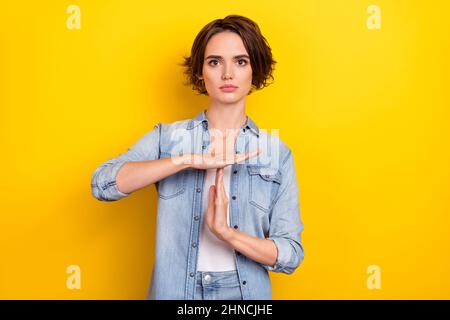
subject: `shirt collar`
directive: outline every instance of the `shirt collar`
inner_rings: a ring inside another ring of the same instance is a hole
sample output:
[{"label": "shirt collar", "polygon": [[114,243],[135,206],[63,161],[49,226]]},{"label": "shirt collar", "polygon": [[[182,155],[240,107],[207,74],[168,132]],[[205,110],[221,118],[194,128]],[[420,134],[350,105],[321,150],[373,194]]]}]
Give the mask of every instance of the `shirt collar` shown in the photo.
[{"label": "shirt collar", "polygon": [[[188,124],[187,129],[191,129],[202,123],[202,126],[203,124],[206,129],[208,125],[208,120],[205,113],[206,110],[204,110],[199,113],[192,119],[190,120]],[[243,127],[249,129],[255,134],[259,137],[259,129],[252,119],[248,116],[247,115],[247,120]]]}]

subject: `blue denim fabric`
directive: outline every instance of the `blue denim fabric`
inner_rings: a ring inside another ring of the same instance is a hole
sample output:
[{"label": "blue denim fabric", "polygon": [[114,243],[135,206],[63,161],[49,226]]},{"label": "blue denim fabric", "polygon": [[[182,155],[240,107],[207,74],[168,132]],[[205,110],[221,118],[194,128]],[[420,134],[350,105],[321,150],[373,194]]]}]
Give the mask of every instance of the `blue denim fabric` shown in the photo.
[{"label": "blue denim fabric", "polygon": [[241,293],[240,283],[237,271],[208,272],[197,271],[196,278],[196,290],[194,300],[243,300],[242,291]]},{"label": "blue denim fabric", "polygon": [[[244,300],[255,299],[272,299],[272,291],[268,271],[288,274],[292,274],[301,263],[304,257],[304,252],[301,240],[303,225],[300,217],[299,194],[293,156],[289,147],[274,134],[259,129],[249,116],[237,136],[235,146],[236,154],[252,151],[259,147],[263,151],[257,157],[232,165],[230,181],[230,197],[229,201],[230,225],[239,230],[255,237],[268,239],[274,242],[278,252],[276,263],[272,266],[259,263],[235,251],[235,256],[240,289]],[[155,262],[152,270],[150,287],[147,295],[147,299],[168,299],[183,300],[192,299],[196,296],[198,244],[203,217],[202,198],[205,174],[205,170],[185,169],[155,183],[158,194],[157,226]],[[94,170],[91,181],[92,195],[97,199],[104,201],[116,201],[130,195],[119,191],[116,184],[116,174],[125,162],[161,159],[187,153],[203,154],[209,151],[210,141],[210,132],[205,110],[193,118],[166,124],[160,122],[150,131],[145,134],[125,152],[104,162]]]}]

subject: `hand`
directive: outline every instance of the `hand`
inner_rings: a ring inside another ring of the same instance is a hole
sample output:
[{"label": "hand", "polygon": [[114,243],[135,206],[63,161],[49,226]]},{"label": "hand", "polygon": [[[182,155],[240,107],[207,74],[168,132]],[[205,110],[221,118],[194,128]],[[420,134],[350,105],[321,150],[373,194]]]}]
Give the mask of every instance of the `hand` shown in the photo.
[{"label": "hand", "polygon": [[204,169],[223,168],[229,165],[243,161],[258,155],[261,153],[260,149],[250,152],[242,154],[217,154],[213,153],[203,154],[189,154],[183,155],[183,160],[181,161],[185,164],[188,164],[190,168],[199,169]]},{"label": "hand", "polygon": [[235,154],[234,150],[236,133],[231,130],[227,130],[227,134],[224,138],[219,130],[211,130],[211,147],[208,153],[204,154],[186,154],[182,156],[181,161],[186,164],[191,168],[198,169],[204,169],[223,168],[229,165],[243,161],[244,161],[260,154],[261,150],[259,148],[254,151],[242,154]]},{"label": "hand", "polygon": [[223,182],[223,168],[218,168],[216,171],[215,185],[211,185],[209,192],[209,196],[208,207],[207,211],[205,215],[205,221],[210,230],[220,239],[226,242],[233,230],[233,229],[228,226],[227,214],[228,204],[228,197],[227,197]]}]

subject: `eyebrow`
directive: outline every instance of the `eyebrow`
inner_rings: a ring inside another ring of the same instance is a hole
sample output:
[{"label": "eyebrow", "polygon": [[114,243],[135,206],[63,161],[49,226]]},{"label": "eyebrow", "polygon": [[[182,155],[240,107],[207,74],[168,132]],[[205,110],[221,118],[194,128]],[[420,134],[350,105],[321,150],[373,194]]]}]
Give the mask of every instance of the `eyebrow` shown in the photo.
[{"label": "eyebrow", "polygon": [[[223,59],[223,57],[218,55],[209,55],[209,56],[205,58],[205,60],[214,58],[215,59],[219,59],[219,60]],[[235,59],[243,58],[247,58],[250,59],[248,55],[242,54],[243,55],[239,55],[232,57]]]}]

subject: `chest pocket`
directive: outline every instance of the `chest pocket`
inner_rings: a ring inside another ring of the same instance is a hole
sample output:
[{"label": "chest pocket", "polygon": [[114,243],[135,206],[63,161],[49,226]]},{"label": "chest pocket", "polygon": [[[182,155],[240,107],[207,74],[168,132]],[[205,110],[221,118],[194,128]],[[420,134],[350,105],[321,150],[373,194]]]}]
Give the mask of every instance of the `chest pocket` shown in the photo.
[{"label": "chest pocket", "polygon": [[[180,195],[185,192],[186,188],[186,183],[187,175],[186,170],[182,170],[157,182],[156,185],[159,197],[163,199],[168,199],[176,197]],[[160,152],[160,159],[167,158],[171,157],[171,154],[167,152]]]},{"label": "chest pocket", "polygon": [[280,172],[278,169],[266,167],[256,166],[247,166],[249,177],[249,202],[258,209],[262,211],[261,213],[269,213],[272,208],[280,186],[282,177]]}]

